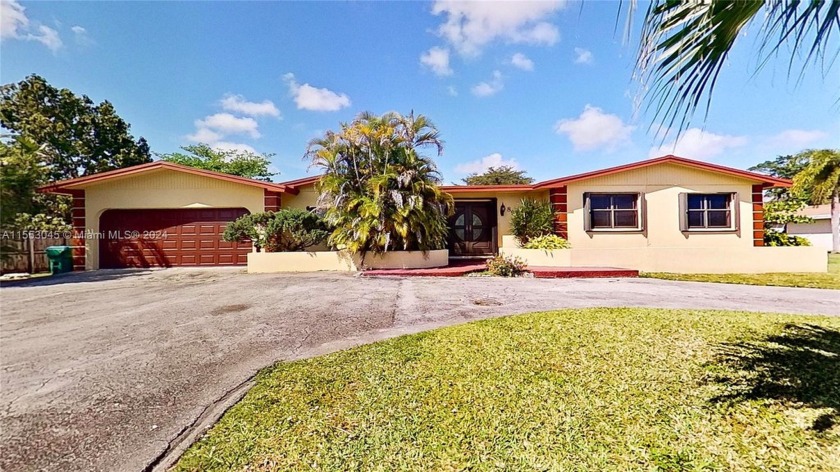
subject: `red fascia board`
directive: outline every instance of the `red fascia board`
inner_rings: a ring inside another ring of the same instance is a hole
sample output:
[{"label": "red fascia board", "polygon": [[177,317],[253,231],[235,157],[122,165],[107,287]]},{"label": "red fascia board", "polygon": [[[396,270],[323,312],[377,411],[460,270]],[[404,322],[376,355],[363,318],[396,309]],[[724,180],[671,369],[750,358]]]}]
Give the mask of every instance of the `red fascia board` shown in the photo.
[{"label": "red fascia board", "polygon": [[768,187],[790,187],[793,182],[787,179],[778,178],[762,174],[680,157],[672,155],[668,155],[657,158],[589,172],[541,182],[536,184],[533,188],[538,189],[558,187],[574,182],[604,176],[655,165],[669,163],[743,178],[749,180],[760,182]]},{"label": "red fascia board", "polygon": [[296,189],[287,189],[281,184],[272,183],[201,169],[185,166],[164,161],[153,162],[95,174],[87,176],[59,181],[39,188],[39,192],[66,194],[72,189],[116,178],[124,177],[160,169],[165,169],[197,175],[247,185],[254,186],[269,190],[297,194]]},{"label": "red fascia board", "polygon": [[475,192],[479,193],[484,192],[500,192],[523,191],[535,190],[533,185],[459,185],[441,186],[440,189],[445,192],[450,193],[464,193]]}]

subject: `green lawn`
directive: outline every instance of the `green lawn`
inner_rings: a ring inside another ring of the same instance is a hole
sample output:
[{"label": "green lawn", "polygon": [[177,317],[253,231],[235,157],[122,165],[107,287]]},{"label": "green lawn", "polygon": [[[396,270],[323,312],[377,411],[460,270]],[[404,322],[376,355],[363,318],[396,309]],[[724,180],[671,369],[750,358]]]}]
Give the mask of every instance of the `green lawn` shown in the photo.
[{"label": "green lawn", "polygon": [[840,318],[701,311],[630,309],[588,309],[540,313],[489,320],[394,339],[304,361],[278,364],[259,373],[255,387],[182,457],[175,471],[346,470],[487,470],[650,471],[738,470],[840,471]]},{"label": "green lawn", "polygon": [[840,289],[840,254],[830,254],[828,260],[828,273],[781,273],[759,274],[689,274],[667,273],[641,273],[640,277],[656,278],[669,280],[692,281],[739,284],[796,287],[801,287],[831,289]]}]

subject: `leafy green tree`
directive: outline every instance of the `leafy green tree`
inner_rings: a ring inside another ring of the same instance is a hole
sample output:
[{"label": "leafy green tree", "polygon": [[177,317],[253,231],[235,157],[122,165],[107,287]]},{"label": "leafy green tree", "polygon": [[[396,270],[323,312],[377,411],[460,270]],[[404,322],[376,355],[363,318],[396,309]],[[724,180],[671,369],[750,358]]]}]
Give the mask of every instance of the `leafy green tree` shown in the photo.
[{"label": "leafy green tree", "polygon": [[[806,152],[792,155],[777,156],[777,159],[765,161],[749,168],[748,170],[762,173],[781,178],[792,179],[809,165],[810,155]],[[775,188],[767,190],[767,194],[774,200],[785,200],[792,199],[808,201],[810,197],[806,191],[804,195],[792,195],[788,188]]]},{"label": "leafy green tree", "polygon": [[149,147],[143,137],[135,141],[129,130],[129,125],[117,115],[112,104],[106,101],[97,105],[87,96],[78,96],[67,89],[58,89],[48,84],[45,79],[37,75],[32,75],[18,83],[0,85],[0,124],[7,130],[33,142],[40,147],[50,180],[67,179],[139,164],[151,161]]},{"label": "leafy green tree", "polygon": [[835,149],[805,150],[809,157],[809,165],[794,178],[794,192],[810,192],[810,202],[815,205],[830,203],[831,210],[832,252],[840,253],[840,150]]},{"label": "leafy green tree", "polygon": [[461,180],[468,185],[505,185],[528,184],[533,183],[534,179],[526,175],[526,171],[517,170],[510,166],[502,166],[498,167],[490,167],[484,172],[480,174],[474,173]]},{"label": "leafy green tree", "polygon": [[320,192],[318,206],[324,213],[327,223],[334,228],[329,239],[330,245],[364,255],[370,252],[377,254],[395,250],[412,250],[427,251],[444,247],[448,236],[447,216],[452,212],[452,197],[439,189],[440,176],[432,159],[419,153],[429,146],[441,154],[443,144],[434,125],[423,115],[388,113],[378,116],[366,112],[359,115],[350,124],[342,123],[338,132],[327,131],[323,137],[311,140],[306,153],[314,166],[322,168],[325,173],[318,185]]},{"label": "leafy green tree", "polygon": [[813,221],[810,217],[800,215],[799,211],[803,209],[806,205],[805,201],[798,199],[793,198],[769,201],[764,204],[764,243],[768,246],[809,246],[810,242],[805,238],[794,235],[788,235],[778,230],[781,228],[785,228],[787,224],[794,223],[809,223]]},{"label": "leafy green tree", "polygon": [[39,146],[31,140],[19,136],[7,141],[0,141],[0,226],[5,230],[50,230],[63,231],[69,228],[70,201],[68,197],[41,193],[37,191],[38,187],[48,182],[48,170],[44,163],[43,146]]},{"label": "leafy green tree", "polygon": [[205,144],[194,145],[181,147],[187,154],[178,152],[156,155],[159,159],[187,166],[264,181],[270,181],[277,173],[270,172],[269,168],[273,154],[264,154],[258,155],[249,151],[227,150],[216,150]]},{"label": "leafy green tree", "polygon": [[[649,5],[645,14],[636,72],[641,78],[643,87],[655,108],[654,123],[665,123],[669,129],[678,121],[680,130],[685,129],[696,109],[702,105],[708,111],[716,81],[737,39],[742,37],[749,26],[758,21],[763,21],[763,26],[758,32],[760,65],[764,64],[773,56],[788,54],[790,58],[789,66],[792,71],[796,58],[803,58],[806,65],[810,62],[833,65],[837,52],[830,47],[831,35],[840,33],[839,2],[835,0],[828,1],[754,0],[716,0],[694,1],[654,0]],[[628,27],[632,22],[632,12],[628,17]],[[636,4],[634,0],[631,4],[631,12]]]},{"label": "leafy green tree", "polygon": [[511,229],[514,234],[522,245],[526,245],[532,238],[535,238],[553,233],[554,225],[554,217],[552,208],[550,202],[544,200],[528,199],[523,199],[517,207],[512,210],[511,215]]}]

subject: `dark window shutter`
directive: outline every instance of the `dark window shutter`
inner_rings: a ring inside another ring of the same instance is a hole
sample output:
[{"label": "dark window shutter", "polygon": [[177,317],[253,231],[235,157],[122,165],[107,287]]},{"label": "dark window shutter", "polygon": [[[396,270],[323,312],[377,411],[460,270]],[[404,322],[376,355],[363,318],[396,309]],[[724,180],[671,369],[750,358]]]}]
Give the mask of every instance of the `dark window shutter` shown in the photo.
[{"label": "dark window shutter", "polygon": [[591,222],[591,212],[590,197],[590,193],[586,192],[588,193],[584,193],[584,228],[586,232],[591,231],[592,227]]},{"label": "dark window shutter", "polygon": [[688,217],[687,212],[688,208],[687,199],[687,193],[683,192],[679,194],[679,219],[680,231],[684,232],[688,230]]},{"label": "dark window shutter", "polygon": [[646,217],[646,203],[644,191],[637,194],[638,216],[638,228],[643,231],[645,227]]}]

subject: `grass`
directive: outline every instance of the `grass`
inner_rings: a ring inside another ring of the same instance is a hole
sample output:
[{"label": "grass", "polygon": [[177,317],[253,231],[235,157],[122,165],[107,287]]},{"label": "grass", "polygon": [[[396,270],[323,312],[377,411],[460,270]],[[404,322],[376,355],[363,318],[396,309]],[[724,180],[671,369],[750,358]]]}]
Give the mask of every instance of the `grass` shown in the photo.
[{"label": "grass", "polygon": [[483,321],[403,337],[303,361],[278,364],[259,373],[255,387],[188,451],[174,469],[179,471],[348,470],[436,470],[645,471],[756,470],[819,471],[840,470],[840,318],[726,312],[637,309],[589,309],[538,313]]},{"label": "grass", "polygon": [[640,273],[641,277],[655,278],[668,280],[691,281],[770,286],[799,287],[830,289],[840,289],[840,254],[830,254],[828,260],[828,273],[779,273],[757,274],[689,274],[667,273]]}]

